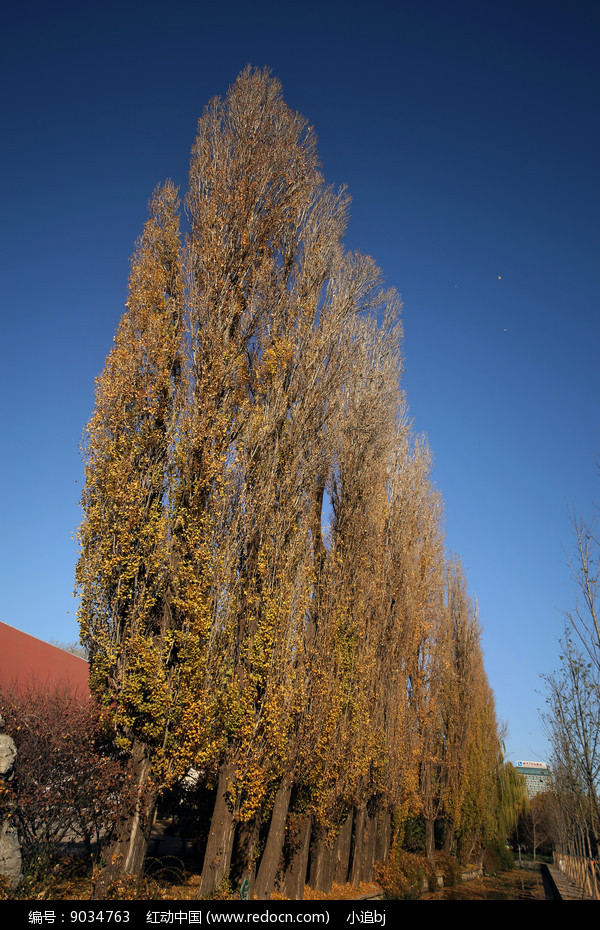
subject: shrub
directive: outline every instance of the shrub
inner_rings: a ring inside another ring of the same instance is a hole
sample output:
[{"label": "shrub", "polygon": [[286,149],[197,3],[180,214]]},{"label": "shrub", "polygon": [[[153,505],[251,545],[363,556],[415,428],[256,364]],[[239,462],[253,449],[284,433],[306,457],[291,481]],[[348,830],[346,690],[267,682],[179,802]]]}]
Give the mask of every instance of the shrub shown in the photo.
[{"label": "shrub", "polygon": [[490,874],[496,874],[500,871],[506,871],[514,868],[514,856],[511,850],[506,848],[501,842],[495,841],[486,847],[483,856],[483,868],[485,873]]},{"label": "shrub", "polygon": [[443,851],[438,851],[436,854],[436,870],[441,873],[443,877],[445,887],[453,886],[460,883],[463,869],[456,858]]},{"label": "shrub", "polygon": [[0,692],[6,728],[15,742],[17,751],[11,788],[14,804],[14,819],[19,833],[25,868],[34,875],[66,843],[82,843],[90,859],[94,848],[98,854],[102,841],[109,837],[113,829],[117,802],[123,783],[120,764],[108,752],[92,702],[88,699],[77,699],[68,688],[59,686],[46,689],[32,685],[19,692]]},{"label": "shrub", "polygon": [[15,896],[13,894],[7,878],[0,874],[0,901],[5,901],[13,898]]},{"label": "shrub", "polygon": [[382,888],[386,899],[396,899],[405,900],[418,899],[423,889],[423,884],[425,877],[431,882],[435,881],[434,870],[426,857],[406,851],[399,847],[395,847],[390,853],[385,865],[377,865],[375,873],[375,879]]},{"label": "shrub", "polygon": [[402,840],[402,845],[404,849],[414,853],[424,851],[426,843],[425,838],[426,829],[423,817],[419,815],[410,817],[403,823],[401,832]]}]

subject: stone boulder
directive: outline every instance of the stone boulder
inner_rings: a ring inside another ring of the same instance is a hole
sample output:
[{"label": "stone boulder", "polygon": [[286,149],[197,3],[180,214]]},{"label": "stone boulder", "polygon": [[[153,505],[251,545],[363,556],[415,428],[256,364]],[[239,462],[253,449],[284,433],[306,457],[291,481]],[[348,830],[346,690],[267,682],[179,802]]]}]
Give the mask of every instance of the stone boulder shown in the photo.
[{"label": "stone boulder", "polygon": [[[0,809],[0,874],[8,883],[10,889],[15,889],[22,878],[22,859],[18,835],[11,816],[13,807],[9,804],[8,808]],[[0,781],[8,782],[12,779],[14,763],[17,755],[16,747],[13,739],[4,730],[5,725],[2,717],[0,715]]]},{"label": "stone boulder", "polygon": [[17,753],[15,744],[12,738],[7,733],[0,733],[0,778],[7,779],[10,777],[13,768]]}]

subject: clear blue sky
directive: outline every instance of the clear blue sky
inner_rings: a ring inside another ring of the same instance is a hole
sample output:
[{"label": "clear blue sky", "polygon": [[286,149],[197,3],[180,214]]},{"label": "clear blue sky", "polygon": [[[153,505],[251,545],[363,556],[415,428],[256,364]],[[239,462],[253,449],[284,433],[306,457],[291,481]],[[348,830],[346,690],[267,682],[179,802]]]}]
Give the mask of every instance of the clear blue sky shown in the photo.
[{"label": "clear blue sky", "polygon": [[40,638],[71,641],[78,637],[73,587],[83,470],[79,449],[80,434],[92,410],[94,378],[101,371],[124,305],[130,256],[153,188],[168,176],[183,187],[198,117],[210,97],[224,94],[244,65],[269,66],[283,83],[285,99],[315,125],[325,174],[331,183],[348,185],[354,205],[346,244],[372,255],[404,298],[406,389],[416,431],[427,433],[435,456],[435,479],[445,498],[447,547],[462,556],[480,610],[486,665],[500,718],[507,723],[509,758],[544,759],[548,750],[538,719],[540,676],[558,664],[561,611],[573,602],[562,549],[570,544],[567,504],[590,510],[600,491],[593,455],[600,453],[599,318],[599,3],[576,0],[416,0],[409,2],[204,3],[185,0],[20,1],[3,10],[0,63],[2,94],[2,353],[1,378],[2,483],[0,619]]}]

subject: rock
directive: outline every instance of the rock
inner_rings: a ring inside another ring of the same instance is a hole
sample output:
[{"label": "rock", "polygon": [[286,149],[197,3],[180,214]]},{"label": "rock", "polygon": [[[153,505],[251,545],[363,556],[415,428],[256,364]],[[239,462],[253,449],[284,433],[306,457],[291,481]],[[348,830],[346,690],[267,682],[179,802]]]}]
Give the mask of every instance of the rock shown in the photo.
[{"label": "rock", "polygon": [[17,753],[14,741],[7,733],[0,733],[0,777],[7,778],[11,773]]},{"label": "rock", "polygon": [[16,828],[6,819],[0,829],[0,875],[8,881],[9,888],[14,889],[18,886],[22,878],[22,862],[20,846]]},{"label": "rock", "polygon": [[[11,819],[11,810],[10,805],[8,809],[2,812],[2,819],[0,823],[0,876],[7,880],[10,890],[15,889],[22,879],[22,860],[20,846],[17,831]],[[0,733],[0,780],[6,782],[10,780],[17,752],[13,739],[7,733]],[[4,722],[0,716],[1,726],[4,726]]]}]

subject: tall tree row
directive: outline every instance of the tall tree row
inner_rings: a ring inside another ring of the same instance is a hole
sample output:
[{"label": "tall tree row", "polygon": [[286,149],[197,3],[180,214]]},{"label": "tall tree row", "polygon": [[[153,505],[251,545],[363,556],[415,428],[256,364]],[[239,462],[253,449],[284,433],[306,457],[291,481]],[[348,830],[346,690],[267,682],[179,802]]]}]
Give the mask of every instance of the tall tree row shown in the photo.
[{"label": "tall tree row", "polygon": [[199,122],[185,203],[188,230],[180,236],[178,193],[170,181],[156,191],[132,265],[127,306],[96,390],[96,406],[85,435],[86,479],[77,576],[82,637],[91,656],[91,678],[105,725],[127,765],[131,790],[123,796],[121,817],[96,885],[99,896],[122,874],[139,873],[160,794],[193,767],[212,790],[213,810],[199,892],[204,896],[225,880],[249,878],[255,895],[266,898],[277,885],[292,897],[300,897],[306,880],[318,887],[370,877],[411,815],[425,818],[430,856],[435,854],[435,827],[444,822],[448,847],[467,837],[475,844],[494,786],[498,742],[493,703],[483,668],[476,615],[459,564],[445,558],[442,501],[431,480],[431,457],[425,442],[413,435],[399,381],[402,368],[400,302],[370,258],[343,248],[350,199],[324,183],[311,127],[283,102],[280,84],[265,71],[246,68],[224,98],[211,101]]}]

